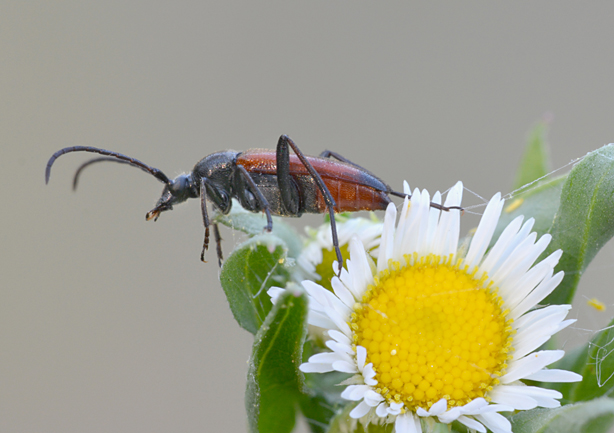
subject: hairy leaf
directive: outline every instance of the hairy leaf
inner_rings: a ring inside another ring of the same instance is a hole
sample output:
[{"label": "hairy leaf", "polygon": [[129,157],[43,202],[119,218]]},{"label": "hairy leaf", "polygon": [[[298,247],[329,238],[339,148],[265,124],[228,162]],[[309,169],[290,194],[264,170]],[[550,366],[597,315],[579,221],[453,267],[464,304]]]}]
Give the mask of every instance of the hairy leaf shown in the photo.
[{"label": "hairy leaf", "polygon": [[294,428],[297,405],[301,397],[302,375],[298,369],[302,356],[302,347],[306,336],[307,296],[301,291],[287,290],[280,297],[256,335],[248,372],[245,402],[251,431],[264,433],[273,432],[280,433],[289,432]]}]

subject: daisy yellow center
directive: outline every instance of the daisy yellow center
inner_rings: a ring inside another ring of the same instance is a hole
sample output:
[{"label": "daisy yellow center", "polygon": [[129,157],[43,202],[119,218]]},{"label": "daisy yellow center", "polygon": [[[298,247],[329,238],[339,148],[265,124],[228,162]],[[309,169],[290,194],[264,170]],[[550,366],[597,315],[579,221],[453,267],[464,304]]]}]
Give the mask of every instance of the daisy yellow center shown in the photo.
[{"label": "daisy yellow center", "polygon": [[448,407],[463,405],[478,397],[485,397],[505,370],[512,344],[511,320],[506,318],[507,312],[502,310],[502,300],[488,282],[486,274],[478,278],[458,263],[432,255],[420,257],[406,257],[411,265],[406,267],[394,266],[395,270],[385,271],[366,292],[352,316],[351,325],[354,332],[354,343],[367,349],[367,363],[372,363],[378,383],[374,388],[390,403],[402,401],[407,409],[427,408],[442,398],[448,399]]}]

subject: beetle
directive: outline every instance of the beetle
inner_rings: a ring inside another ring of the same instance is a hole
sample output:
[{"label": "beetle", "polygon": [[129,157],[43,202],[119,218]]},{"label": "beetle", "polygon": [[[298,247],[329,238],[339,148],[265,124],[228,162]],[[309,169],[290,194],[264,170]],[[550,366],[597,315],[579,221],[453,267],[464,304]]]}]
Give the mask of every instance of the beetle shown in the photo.
[{"label": "beetle", "polygon": [[[306,156],[287,135],[281,135],[275,151],[264,149],[251,149],[241,152],[226,150],[211,154],[198,161],[191,172],[182,174],[171,180],[160,170],[138,160],[116,152],[89,146],[66,147],[54,153],[47,163],[44,180],[48,183],[52,165],[59,156],[73,152],[89,152],[104,155],[82,164],[76,172],[73,185],[76,189],[79,173],[87,166],[98,161],[112,161],[132,165],[149,173],[164,184],[161,196],[153,209],[146,214],[146,220],[157,220],[162,212],[172,210],[173,206],[192,198],[200,198],[202,217],[205,230],[201,259],[205,263],[205,253],[209,247],[210,229],[212,225],[217,248],[218,264],[222,264],[221,240],[217,224],[210,221],[207,210],[207,199],[223,214],[230,212],[233,197],[248,211],[265,213],[267,221],[264,230],[271,232],[273,224],[272,215],[287,217],[299,217],[304,213],[329,213],[333,243],[340,273],[343,261],[339,246],[334,213],[366,210],[385,210],[391,200],[389,196],[405,197],[410,195],[395,191],[382,180],[369,171],[334,152],[326,150],[317,157]],[[445,211],[462,208],[455,206],[446,207],[436,203],[431,203],[432,207]]]}]

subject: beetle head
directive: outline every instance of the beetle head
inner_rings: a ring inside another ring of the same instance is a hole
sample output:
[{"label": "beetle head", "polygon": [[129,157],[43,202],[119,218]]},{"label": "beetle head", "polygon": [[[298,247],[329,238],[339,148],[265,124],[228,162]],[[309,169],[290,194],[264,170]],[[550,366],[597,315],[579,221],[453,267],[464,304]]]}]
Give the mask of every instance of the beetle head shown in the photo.
[{"label": "beetle head", "polygon": [[190,198],[194,198],[198,196],[198,194],[194,187],[191,174],[183,174],[178,176],[163,187],[162,194],[155,207],[146,214],[146,220],[157,220],[161,212],[169,210],[172,210],[174,204],[178,204],[183,202]]}]

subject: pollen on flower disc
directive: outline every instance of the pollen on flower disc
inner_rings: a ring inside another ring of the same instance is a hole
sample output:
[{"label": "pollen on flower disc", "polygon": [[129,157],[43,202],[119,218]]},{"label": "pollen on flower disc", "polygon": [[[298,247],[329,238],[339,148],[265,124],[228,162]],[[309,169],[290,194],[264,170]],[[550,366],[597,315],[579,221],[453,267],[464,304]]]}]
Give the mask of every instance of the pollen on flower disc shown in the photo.
[{"label": "pollen on flower disc", "polygon": [[487,391],[496,385],[506,366],[512,344],[511,325],[501,308],[502,301],[488,283],[486,276],[477,277],[462,267],[438,256],[430,255],[425,257],[409,256],[405,258],[410,265],[381,274],[366,292],[360,305],[352,316],[355,344],[367,349],[367,363],[371,362],[376,373],[377,391],[390,402],[403,402],[408,409],[427,408],[442,398],[446,398],[449,406],[461,406],[478,397],[487,397]]}]

